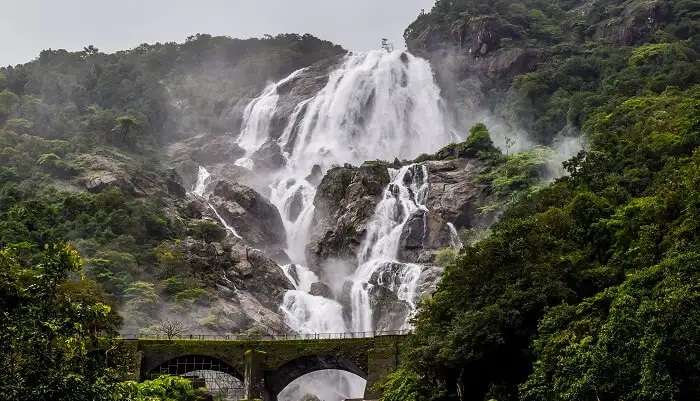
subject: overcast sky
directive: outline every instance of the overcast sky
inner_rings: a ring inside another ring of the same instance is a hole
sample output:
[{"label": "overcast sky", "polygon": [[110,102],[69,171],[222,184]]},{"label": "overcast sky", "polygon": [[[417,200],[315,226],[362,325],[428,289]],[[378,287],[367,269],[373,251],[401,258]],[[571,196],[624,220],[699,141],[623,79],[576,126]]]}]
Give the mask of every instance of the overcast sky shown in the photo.
[{"label": "overcast sky", "polygon": [[181,42],[189,35],[196,33],[208,33],[242,38],[281,33],[310,33],[342,45],[350,50],[365,50],[378,47],[381,37],[389,37],[399,46],[403,46],[402,34],[407,25],[415,19],[421,9],[430,10],[435,0],[110,0],[0,0],[0,65],[23,63],[35,58],[43,48],[79,50],[90,43],[107,52],[131,48],[143,43],[174,41]]}]

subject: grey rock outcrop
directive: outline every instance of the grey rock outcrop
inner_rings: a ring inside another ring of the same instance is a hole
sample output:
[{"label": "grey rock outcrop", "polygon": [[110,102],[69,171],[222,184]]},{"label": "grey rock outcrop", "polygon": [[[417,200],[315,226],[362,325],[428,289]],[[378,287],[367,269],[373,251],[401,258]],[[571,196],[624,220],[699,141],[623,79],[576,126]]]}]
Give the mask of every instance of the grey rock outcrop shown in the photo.
[{"label": "grey rock outcrop", "polygon": [[259,171],[272,171],[277,170],[285,166],[286,162],[286,158],[282,155],[282,150],[277,142],[273,141],[268,141],[250,156],[254,163],[255,169]]},{"label": "grey rock outcrop", "polygon": [[399,330],[411,312],[411,306],[405,301],[401,300],[397,297],[396,293],[382,286],[375,286],[369,290],[370,302],[373,312],[373,323],[375,330],[382,331]]},{"label": "grey rock outcrop", "polygon": [[[495,212],[485,212],[481,209],[494,201],[488,186],[481,182],[481,175],[488,166],[477,157],[467,157],[443,151],[434,156],[436,160],[429,160],[419,163],[426,167],[428,186],[427,197],[425,202],[426,210],[419,209],[410,216],[401,233],[397,260],[408,263],[433,263],[436,251],[452,245],[452,233],[447,223],[452,223],[456,229],[486,227],[496,219]],[[341,259],[356,264],[356,253],[366,231],[366,226],[373,214],[389,181],[388,167],[383,163],[367,163],[359,168],[347,166],[329,170],[318,189],[315,201],[314,231],[307,249],[307,259],[312,268],[317,269],[328,259]],[[410,180],[411,176],[407,174],[405,178]],[[424,171],[419,168],[416,172]]]},{"label": "grey rock outcrop", "polygon": [[[183,256],[183,263],[188,266],[190,271],[210,288],[216,288],[217,300],[209,308],[218,316],[216,324],[210,326],[218,331],[240,332],[255,326],[263,327],[268,331],[282,333],[290,331],[278,310],[285,292],[293,287],[277,264],[260,251],[248,247],[240,241],[231,238],[221,242],[207,242],[189,237],[182,241],[172,243],[172,250]],[[202,311],[192,311],[195,315]]]},{"label": "grey rock outcrop", "polygon": [[221,163],[232,163],[236,160],[244,155],[245,151],[236,144],[234,138],[229,135],[212,135],[202,134],[170,145],[168,149],[168,154],[171,160],[178,161],[191,160],[199,165],[211,165]]},{"label": "grey rock outcrop", "polygon": [[493,201],[488,185],[481,182],[481,174],[485,172],[488,167],[483,162],[476,158],[458,158],[458,159],[430,161],[426,162],[429,173],[429,193],[426,206],[433,213],[439,216],[443,221],[452,223],[458,228],[467,228],[487,226],[493,222],[495,216],[489,212],[484,213],[480,210],[482,206],[486,206]]},{"label": "grey rock outcrop", "polygon": [[309,294],[316,296],[320,296],[326,298],[333,298],[333,295],[331,289],[326,284],[319,282],[312,284],[310,290]]},{"label": "grey rock outcrop", "polygon": [[212,183],[213,192],[209,197],[209,202],[229,225],[235,228],[244,239],[253,246],[274,253],[281,249],[286,248],[286,235],[281,217],[277,209],[262,195],[251,188],[235,183],[224,180],[220,180]]},{"label": "grey rock outcrop", "polygon": [[390,180],[387,167],[380,163],[366,163],[359,168],[350,166],[338,167],[329,170],[318,187],[317,194],[314,200],[315,210],[313,220],[313,230],[307,250],[307,259],[311,268],[317,270],[323,262],[329,258],[337,258],[349,260],[354,260],[359,245],[366,230],[366,224],[373,214],[374,210]]},{"label": "grey rock outcrop", "polygon": [[142,162],[137,161],[128,156],[115,152],[106,151],[93,154],[83,154],[75,158],[74,162],[79,168],[80,173],[74,179],[77,186],[94,193],[101,192],[111,188],[115,188],[138,197],[155,196],[162,196],[166,198],[183,198],[186,192],[182,181],[177,173],[171,169],[162,170],[157,166],[144,167]]},{"label": "grey rock outcrop", "polygon": [[[303,101],[309,99],[318,93],[327,84],[330,71],[341,61],[342,56],[336,56],[319,62],[306,68],[293,79],[278,87],[278,93],[279,97],[276,109],[271,121],[269,130],[270,138],[277,139],[282,135],[289,124],[289,118],[293,115],[295,107]],[[295,121],[294,128],[290,134],[289,146],[293,146],[295,141],[298,128]],[[285,151],[290,151],[288,147]]]}]

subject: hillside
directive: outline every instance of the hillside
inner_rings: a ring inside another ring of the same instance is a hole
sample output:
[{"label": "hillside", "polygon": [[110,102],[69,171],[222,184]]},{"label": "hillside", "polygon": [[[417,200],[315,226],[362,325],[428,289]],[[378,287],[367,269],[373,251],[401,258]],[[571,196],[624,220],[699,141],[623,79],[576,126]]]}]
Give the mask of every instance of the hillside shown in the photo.
[{"label": "hillside", "polygon": [[[129,318],[121,332],[135,333],[185,310],[207,330],[269,330],[269,326],[282,331],[279,318],[268,321],[257,310],[276,309],[287,284],[281,272],[274,270],[270,279],[258,282],[276,264],[263,257],[249,262],[243,244],[227,244],[228,259],[215,261],[219,251],[208,243],[226,238],[226,228],[192,210],[186,195],[194,183],[179,175],[165,150],[171,143],[204,134],[218,139],[240,125],[244,107],[266,84],[302,67],[345,53],[340,47],[311,36],[290,35],[244,40],[198,35],[181,44],[170,43],[150,45],[108,55],[91,47],[75,54],[61,50],[45,50],[31,63],[0,69],[0,243],[37,251],[54,242],[70,242],[83,256],[88,276],[99,282],[110,302]],[[235,276],[226,286],[268,286],[250,290],[261,295],[249,305],[232,304],[216,289],[224,269],[236,265]],[[242,311],[255,309],[255,318]],[[254,269],[254,278],[244,271]],[[266,320],[262,329],[257,325]]]},{"label": "hillside", "polygon": [[[541,141],[548,142],[563,130],[580,130],[588,142],[583,152],[565,164],[570,175],[510,207],[485,240],[464,249],[448,267],[435,295],[423,303],[416,319],[417,330],[403,371],[389,382],[387,400],[425,399],[570,400],[693,400],[699,396],[700,251],[699,233],[700,101],[698,52],[700,45],[698,18],[700,3],[692,1],[493,2],[439,1],[431,13],[421,16],[405,33],[410,46],[440,63],[445,52],[458,53],[464,77],[479,71],[483,100]],[[504,70],[501,58],[514,54],[530,59],[526,64],[514,61]]]},{"label": "hillside", "polygon": [[[404,32],[409,51],[352,52],[310,35],[289,34],[244,40],[198,34],[181,43],[156,43],[108,55],[91,46],[82,51],[44,50],[34,61],[0,70],[0,392],[15,400],[202,400],[188,381],[169,377],[144,384],[124,383],[128,373],[112,337],[163,334],[170,324],[180,333],[250,336],[414,330],[400,354],[400,368],[382,384],[383,401],[519,400],[523,401],[700,400],[700,0],[438,0],[431,11],[420,15]],[[344,399],[363,394],[345,377],[322,385],[348,388]],[[310,400],[317,382],[293,390]]]}]

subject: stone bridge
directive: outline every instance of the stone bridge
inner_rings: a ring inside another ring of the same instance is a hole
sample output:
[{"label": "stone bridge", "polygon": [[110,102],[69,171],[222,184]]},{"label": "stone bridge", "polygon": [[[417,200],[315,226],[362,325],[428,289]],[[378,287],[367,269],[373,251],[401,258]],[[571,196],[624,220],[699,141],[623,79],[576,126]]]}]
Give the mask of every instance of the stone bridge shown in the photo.
[{"label": "stone bridge", "polygon": [[260,340],[192,339],[142,339],[124,340],[132,359],[132,375],[141,380],[149,379],[160,374],[180,375],[199,370],[214,370],[232,375],[244,383],[244,393],[247,400],[276,401],[279,393],[294,380],[308,373],[328,369],[335,369],[350,372],[367,380],[364,400],[376,400],[380,395],[373,386],[398,367],[400,343],[406,339],[406,335],[378,335],[373,337],[328,339],[320,338]]}]

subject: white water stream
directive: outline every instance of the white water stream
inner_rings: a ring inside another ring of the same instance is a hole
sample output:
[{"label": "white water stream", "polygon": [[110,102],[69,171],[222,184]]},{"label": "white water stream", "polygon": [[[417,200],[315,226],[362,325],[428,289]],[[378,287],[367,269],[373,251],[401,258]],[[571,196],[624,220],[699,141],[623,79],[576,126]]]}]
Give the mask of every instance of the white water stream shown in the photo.
[{"label": "white water stream", "polygon": [[[289,327],[300,333],[333,333],[376,330],[371,304],[372,292],[377,285],[387,289],[414,310],[418,296],[417,287],[423,266],[396,262],[400,238],[404,226],[415,212],[424,212],[428,186],[428,170],[423,166],[413,165],[390,171],[391,180],[371,220],[357,256],[359,265],[338,283],[323,283],[333,288],[342,287],[343,281],[347,284],[344,299],[348,314],[339,300],[311,294],[311,286],[322,280],[306,267],[305,249],[308,243],[313,217],[317,181],[308,178],[313,169],[322,174],[333,166],[348,163],[356,165],[368,160],[411,159],[423,153],[433,152],[445,145],[459,139],[448,128],[440,94],[428,62],[404,52],[373,51],[348,55],[329,77],[327,84],[315,95],[296,104],[285,128],[278,139],[271,138],[270,127],[281,100],[278,88],[298,78],[306,69],[296,71],[282,81],[268,85],[259,97],[250,102],[245,110],[238,143],[247,153],[235,163],[255,171],[255,164],[251,156],[270,140],[275,140],[282,150],[286,161],[285,167],[273,174],[269,200],[280,210],[288,240],[287,254],[294,263],[283,267],[284,273],[295,288],[285,294],[281,310]],[[406,316],[393,329],[409,327]],[[362,392],[354,386],[354,393]]]},{"label": "white water stream", "polygon": [[[412,158],[422,153],[432,152],[457,139],[447,127],[439,89],[435,84],[432,71],[427,61],[403,52],[374,51],[348,55],[337,69],[330,74],[327,84],[316,95],[297,104],[289,118],[288,124],[277,141],[287,161],[286,166],[277,173],[270,188],[270,200],[281,212],[288,240],[287,252],[298,274],[312,274],[306,266],[305,248],[308,242],[314,211],[315,185],[307,179],[314,166],[324,172],[334,165],[346,163],[359,164],[367,160],[381,159]],[[408,166],[392,172],[392,180],[375,212],[358,255],[360,264],[347,279],[352,283],[350,322],[345,322],[342,315],[342,306],[338,301],[309,294],[311,282],[293,282],[297,288],[287,293],[281,308],[292,328],[302,333],[360,331],[375,330],[370,300],[373,280],[396,293],[397,297],[414,307],[417,298],[416,289],[422,267],[416,264],[396,264],[399,241],[403,226],[414,211],[423,209],[427,188],[427,170]],[[236,163],[255,170],[250,156],[270,139],[269,129],[280,100],[278,88],[304,74],[302,68],[277,83],[271,84],[246,107],[238,143],[247,153]],[[420,176],[404,184],[406,174]],[[318,281],[315,275],[309,279]]]},{"label": "white water stream", "polygon": [[[405,225],[413,214],[418,211],[427,211],[425,204],[428,194],[427,167],[418,165],[409,165],[397,170],[390,169],[391,181],[384,193],[383,198],[376,207],[374,216],[368,225],[366,236],[361,245],[358,255],[359,267],[351,278],[352,284],[351,295],[352,317],[352,328],[354,332],[374,331],[373,312],[370,302],[373,285],[369,283],[376,274],[376,283],[384,285],[397,295],[398,299],[407,302],[414,309],[417,296],[416,290],[422,267],[416,264],[397,263],[400,238]],[[406,328],[407,322],[403,321],[400,328]]]}]

